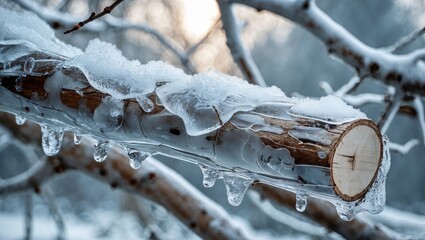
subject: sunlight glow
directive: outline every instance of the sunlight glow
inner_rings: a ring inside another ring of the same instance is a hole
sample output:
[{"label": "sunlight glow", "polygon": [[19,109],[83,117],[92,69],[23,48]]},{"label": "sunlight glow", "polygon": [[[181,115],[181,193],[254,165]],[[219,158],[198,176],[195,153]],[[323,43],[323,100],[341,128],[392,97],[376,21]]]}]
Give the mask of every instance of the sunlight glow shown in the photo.
[{"label": "sunlight glow", "polygon": [[219,14],[218,7],[216,1],[212,0],[182,0],[183,13],[182,14],[184,27],[186,34],[189,39],[198,40],[208,33],[208,31],[218,18]]}]

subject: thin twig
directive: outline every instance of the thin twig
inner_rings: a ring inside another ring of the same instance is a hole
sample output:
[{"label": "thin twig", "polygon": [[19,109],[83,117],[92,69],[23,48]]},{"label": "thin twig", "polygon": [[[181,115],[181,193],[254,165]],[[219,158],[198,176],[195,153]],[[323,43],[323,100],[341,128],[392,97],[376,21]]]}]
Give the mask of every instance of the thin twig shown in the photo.
[{"label": "thin twig", "polygon": [[200,46],[205,42],[218,27],[221,21],[219,20],[221,19],[217,19],[216,21],[205,36],[199,41],[195,44],[190,47],[186,52],[188,56],[191,56],[198,48]]},{"label": "thin twig", "polygon": [[411,149],[420,143],[421,142],[417,139],[412,139],[410,140],[404,144],[403,145],[391,142],[389,144],[389,149],[394,152],[404,155],[408,153]]},{"label": "thin twig", "polygon": [[48,207],[51,214],[56,224],[58,231],[57,235],[57,239],[64,239],[65,235],[65,228],[62,211],[56,200],[55,200],[53,192],[50,187],[46,186],[47,187],[42,188],[41,195],[44,201]]},{"label": "thin twig", "polygon": [[386,48],[388,52],[395,52],[400,50],[416,40],[418,38],[424,34],[425,32],[425,27],[424,27],[420,29],[419,29],[402,38],[392,45]]},{"label": "thin twig", "polygon": [[26,193],[24,198],[25,204],[25,239],[31,239],[32,226],[33,214],[33,203],[32,194],[30,193]]},{"label": "thin twig", "polygon": [[72,28],[65,31],[64,34],[67,34],[78,30],[84,26],[85,25],[99,18],[103,17],[103,16],[111,13],[114,8],[124,1],[125,0],[116,0],[114,3],[109,6],[105,7],[103,11],[97,14],[94,12],[91,13],[90,17],[83,21],[77,24]]},{"label": "thin twig", "polygon": [[413,103],[413,105],[416,111],[419,124],[422,134],[422,139],[425,144],[425,124],[424,107],[421,98],[417,96],[414,100]]},{"label": "thin twig", "polygon": [[381,129],[382,134],[385,134],[394,118],[399,109],[400,106],[403,100],[404,94],[401,90],[397,89],[396,88],[395,94],[394,92],[393,98],[389,103],[383,114],[382,114],[380,118],[377,122],[377,126]]}]

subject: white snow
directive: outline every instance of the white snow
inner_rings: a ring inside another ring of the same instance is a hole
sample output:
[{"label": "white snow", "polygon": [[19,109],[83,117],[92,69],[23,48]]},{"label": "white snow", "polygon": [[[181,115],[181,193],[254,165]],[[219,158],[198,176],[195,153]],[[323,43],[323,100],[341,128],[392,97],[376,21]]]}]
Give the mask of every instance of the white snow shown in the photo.
[{"label": "white snow", "polygon": [[366,115],[360,111],[348,105],[341,99],[337,97],[332,95],[327,95],[329,96],[321,97],[319,100],[306,98],[301,100],[289,109],[288,112],[291,115],[297,117],[309,118],[332,124],[340,124],[352,121],[361,118],[367,119]]},{"label": "white snow", "polygon": [[[50,52],[67,57],[72,57],[76,54],[82,53],[80,49],[73,47],[62,42],[55,37],[54,32],[47,23],[46,23],[37,16],[35,14],[25,11],[20,12],[3,8],[0,7],[0,33],[0,45],[13,45],[23,43],[28,46],[34,48]],[[21,56],[27,50],[23,46],[18,48],[14,49],[14,54],[8,53],[7,58],[13,57],[15,58]],[[5,55],[1,54],[0,60],[4,60]]]}]

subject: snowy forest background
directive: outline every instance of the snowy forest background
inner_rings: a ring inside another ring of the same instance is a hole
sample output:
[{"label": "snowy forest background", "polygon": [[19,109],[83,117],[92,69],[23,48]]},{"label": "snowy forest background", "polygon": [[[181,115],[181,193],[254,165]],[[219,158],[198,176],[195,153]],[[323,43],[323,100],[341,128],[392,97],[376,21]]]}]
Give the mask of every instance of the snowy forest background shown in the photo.
[{"label": "snowy forest background", "polygon": [[[64,216],[67,239],[115,238],[144,239],[196,239],[197,236],[171,216],[164,209],[141,198],[99,182],[79,172],[70,172],[47,183]],[[237,15],[243,25],[242,37],[267,84],[279,86],[286,94],[296,93],[311,97],[326,96],[319,83],[325,80],[336,90],[350,79],[354,73],[347,66],[329,57],[325,48],[306,31],[283,18],[264,11],[258,12],[250,8],[237,5]],[[204,72],[212,68],[231,75],[243,76],[234,63],[226,44],[226,38],[221,27],[219,11],[215,0],[134,0],[124,2],[111,13],[130,21],[149,25],[168,39],[181,51],[189,51],[190,59],[198,72]],[[387,182],[387,204],[391,210],[369,219],[385,224],[401,232],[424,237],[425,223],[425,189],[422,184],[425,180],[423,172],[425,149],[417,118],[404,114],[399,114],[392,123],[387,133],[392,142],[404,143],[417,137],[422,142],[405,154],[392,153],[392,163]],[[370,46],[378,48],[390,45],[411,32],[425,26],[425,4],[420,1],[406,0],[376,1],[320,0],[316,3],[332,18],[346,28],[355,36]],[[341,238],[333,233],[320,232],[318,226],[294,211],[275,204],[280,211],[274,219],[270,212],[270,206],[257,200],[255,194],[248,194],[239,207],[228,205],[224,184],[220,180],[213,188],[204,188],[202,184],[202,173],[196,165],[163,157],[156,157],[176,171],[207,196],[222,206],[242,222],[248,222],[256,233],[266,239],[316,239]],[[138,59],[142,64],[154,60],[162,60],[185,70],[179,57],[150,34],[142,31],[113,29],[97,32],[81,30],[67,35],[62,34],[64,29],[59,26],[56,36],[66,43],[84,49],[90,40],[97,38],[115,44],[128,59]],[[17,239],[25,236],[25,206],[28,199],[27,194],[0,196],[0,239]],[[6,179],[25,171],[36,160],[27,157],[18,144],[9,141],[0,146],[0,177]],[[99,11],[112,2],[100,0],[36,0],[40,7],[72,14],[77,21],[84,19],[93,11]],[[33,236],[37,239],[54,238],[58,230],[43,199],[33,193]],[[366,80],[354,93],[381,93],[386,91],[377,81]],[[377,120],[384,108],[383,104],[366,104],[360,108],[373,120]],[[402,51],[407,52],[425,45],[422,37]],[[3,1],[0,5],[16,7],[11,1]]]}]

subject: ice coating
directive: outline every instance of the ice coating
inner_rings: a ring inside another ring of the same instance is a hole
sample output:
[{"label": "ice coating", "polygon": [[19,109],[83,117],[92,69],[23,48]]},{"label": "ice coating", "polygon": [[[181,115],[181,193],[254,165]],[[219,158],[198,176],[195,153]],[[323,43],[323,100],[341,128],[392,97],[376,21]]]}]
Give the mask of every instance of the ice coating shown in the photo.
[{"label": "ice coating", "polygon": [[98,127],[99,127],[101,132],[112,132],[118,129],[122,125],[124,106],[123,102],[110,96],[106,96],[108,97],[103,98],[100,106],[95,110],[93,115],[93,119]]},{"label": "ice coating", "polygon": [[340,124],[362,118],[363,119],[367,119],[366,115],[357,109],[355,109],[347,104],[341,99],[337,97],[332,95],[327,95],[329,96],[322,97],[318,100],[308,98],[300,100],[288,110],[288,114],[292,116],[305,118],[309,118],[328,123],[333,124]]},{"label": "ice coating", "polygon": [[276,87],[265,88],[253,85],[239,78],[223,74],[213,70],[195,75],[188,79],[183,81],[174,81],[158,88],[156,92],[165,108],[183,119],[187,131],[189,135],[195,136],[207,133],[219,128],[231,118],[237,111],[248,111],[265,102],[274,101],[284,101],[288,99],[282,91]]},{"label": "ice coating", "polygon": [[75,131],[73,140],[75,145],[79,145],[81,143],[82,135],[76,132]]},{"label": "ice coating", "polygon": [[48,126],[44,125],[41,126],[42,136],[42,146],[44,153],[48,156],[52,156],[58,153],[60,149],[64,133],[62,130],[58,129],[54,129]]},{"label": "ice coating", "polygon": [[159,61],[154,61],[147,64],[143,65],[137,60],[130,61],[122,55],[120,51],[114,45],[96,39],[90,41],[84,53],[64,62],[64,66],[69,67],[76,67],[82,70],[91,85],[98,90],[108,94],[117,99],[124,99],[140,97],[148,94],[154,92],[157,82],[163,82],[176,81],[182,78],[189,77],[181,70]]},{"label": "ice coating", "polygon": [[229,203],[234,206],[238,206],[240,205],[242,201],[246,191],[252,183],[252,180],[244,178],[241,177],[234,173],[223,173],[223,179],[225,186]]}]

